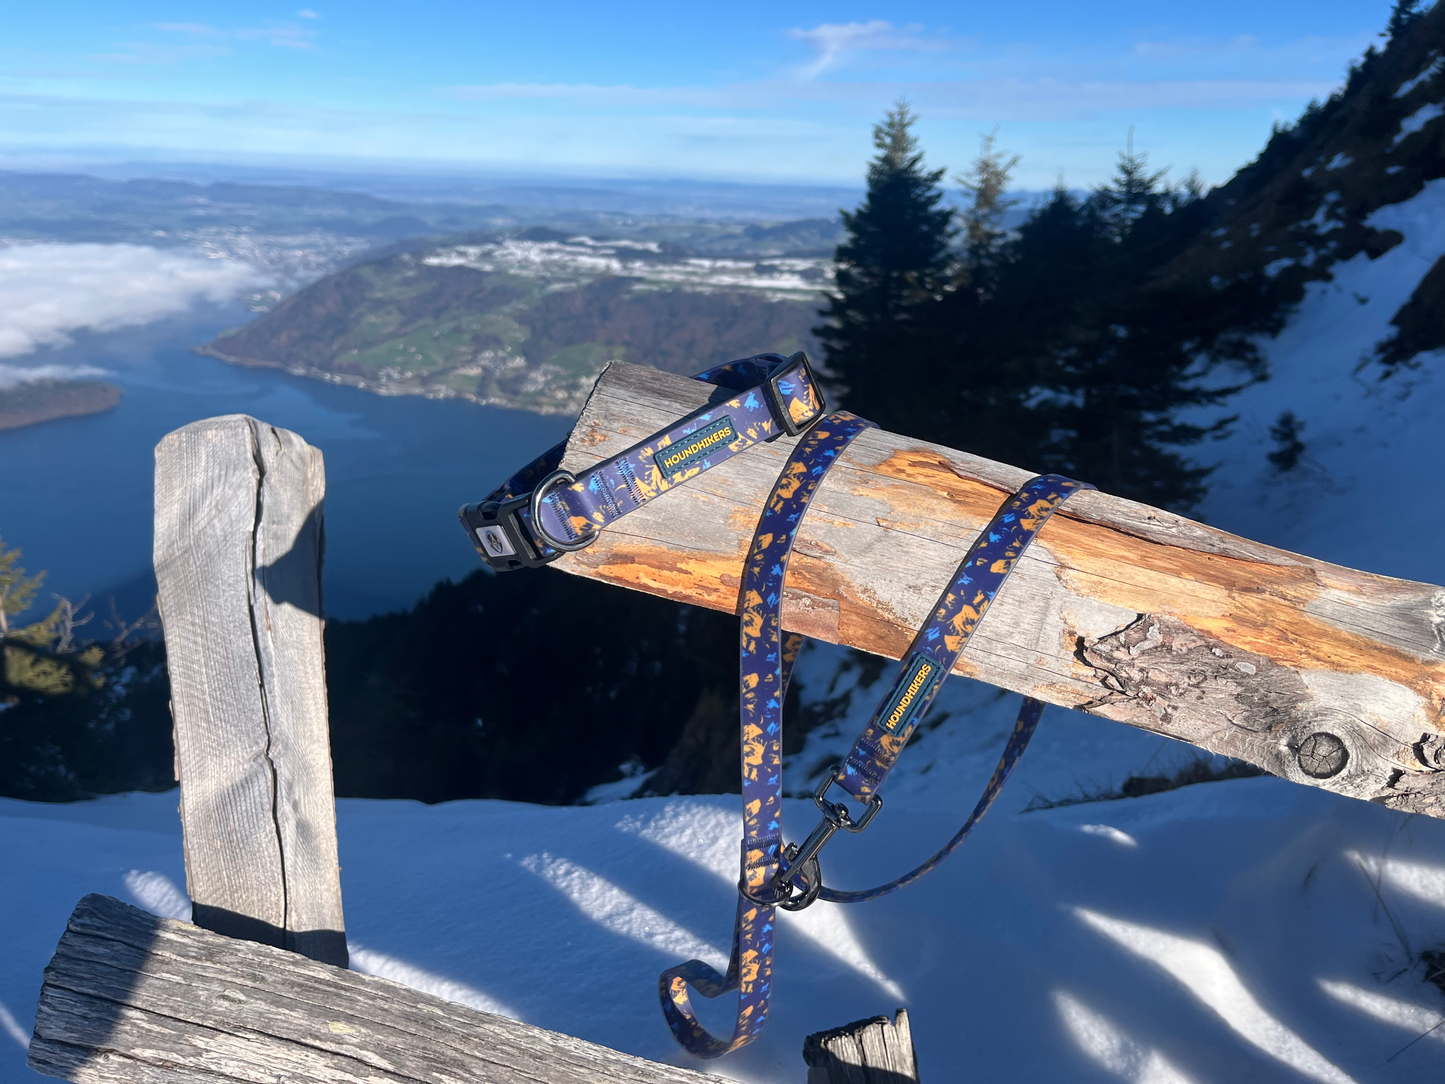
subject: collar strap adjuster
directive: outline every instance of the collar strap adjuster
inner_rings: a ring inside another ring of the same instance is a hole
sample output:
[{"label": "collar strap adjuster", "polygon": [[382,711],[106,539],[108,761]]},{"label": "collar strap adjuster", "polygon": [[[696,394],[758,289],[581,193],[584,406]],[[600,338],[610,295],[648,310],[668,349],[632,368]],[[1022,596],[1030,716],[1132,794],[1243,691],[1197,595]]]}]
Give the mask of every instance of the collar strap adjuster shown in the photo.
[{"label": "collar strap adjuster", "polygon": [[[769,375],[763,387],[766,400],[779,431],[771,440],[781,436],[799,436],[812,427],[826,412],[826,405],[822,389],[805,353],[799,351],[788,358],[786,363]],[[811,403],[811,412],[804,418],[795,420],[789,403]]]}]

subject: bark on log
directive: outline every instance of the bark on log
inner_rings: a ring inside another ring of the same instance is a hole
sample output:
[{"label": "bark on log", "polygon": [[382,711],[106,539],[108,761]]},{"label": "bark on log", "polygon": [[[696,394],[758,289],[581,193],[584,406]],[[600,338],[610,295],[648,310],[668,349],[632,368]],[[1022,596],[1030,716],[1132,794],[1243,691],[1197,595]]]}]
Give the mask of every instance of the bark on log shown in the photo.
[{"label": "bark on log", "polygon": [[[1269,547],[1154,508],[1098,492],[1073,496],[1033,543],[964,652],[955,671],[1053,703],[1120,721],[1256,764],[1275,775],[1412,812],[1445,817],[1445,589],[1361,572]],[[818,491],[796,542],[783,604],[786,628],[896,659],[901,655],[975,535],[1031,472],[895,434],[875,430],[858,437]],[[795,441],[785,438],[735,457],[608,528],[591,547],[557,562],[564,571],[690,603],[735,613],[740,569],[766,495]],[[714,389],[696,381],[616,362],[602,373],[570,439],[562,466],[579,474],[708,401]]]},{"label": "bark on log", "polygon": [[807,1084],[920,1084],[907,1011],[899,1008],[894,1022],[883,1016],[858,1021],[833,1030],[811,1034],[804,1041],[803,1056],[808,1069]]},{"label": "bark on log", "polygon": [[45,975],[28,1059],[31,1069],[86,1084],[273,1084],[282,1080],[321,1084],[591,1084],[600,1080],[649,1084],[724,1084],[720,1078],[648,1061],[527,1024],[469,1009],[382,979],[342,970],[263,944],[231,939],[184,923],[159,918],[107,897],[92,894],[79,902]]},{"label": "bark on log", "polygon": [[321,595],[323,467],[321,453],[295,434],[239,414],[200,421],[167,435],[156,448],[154,559],[170,676],[188,887],[197,924],[228,935],[259,940],[341,966],[347,963],[338,862],[323,653]]}]

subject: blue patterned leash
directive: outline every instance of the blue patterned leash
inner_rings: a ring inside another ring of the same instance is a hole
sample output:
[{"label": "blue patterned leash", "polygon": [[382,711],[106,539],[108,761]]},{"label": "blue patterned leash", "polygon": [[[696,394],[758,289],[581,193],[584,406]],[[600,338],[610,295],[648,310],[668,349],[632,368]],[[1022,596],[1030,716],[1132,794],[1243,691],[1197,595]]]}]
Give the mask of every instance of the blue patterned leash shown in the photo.
[{"label": "blue patterned leash", "polygon": [[[756,1040],[766,1029],[771,990],[776,906],[758,895],[779,875],[782,844],[782,706],[790,674],[802,637],[783,634],[779,615],[782,590],[796,532],[810,501],[830,466],[857,435],[875,424],[842,411],[821,420],[795,448],[767,499],[744,566],[740,588],[741,662],[740,692],[742,759],[743,834],[739,894],[730,959],[725,976],[703,961],[691,960],[661,973],[658,994],[673,1037],[690,1053],[701,1058],[716,1058]],[[715,1038],[700,1024],[690,1003],[689,986],[709,1000],[737,989],[739,998],[733,1033],[728,1040]]]},{"label": "blue patterned leash", "polygon": [[497,572],[543,566],[567,552],[585,549],[608,524],[756,444],[805,432],[826,410],[823,393],[804,353],[787,356],[768,353],[718,366],[697,374],[696,379],[736,393],[733,397],[700,408],[631,448],[590,468],[581,478],[559,467],[567,443],[566,439],[524,467],[482,500],[458,510],[463,529],[481,557]]},{"label": "blue patterned leash", "polygon": [[[1001,791],[1039,721],[1044,704],[1027,697],[1001,759],[969,819],[944,848],[914,870],[879,887],[855,893],[824,888],[817,855],[837,830],[863,831],[882,806],[880,787],[1005,579],[1038,530],[1071,493],[1089,486],[1052,474],[1033,479],[1008,500],[969,551],[901,663],[898,674],[846,760],[825,777],[814,796],[824,818],[802,845],[782,846],[782,703],[802,637],[781,632],[781,592],[796,530],[819,483],[850,442],[872,424],[842,411],[822,421],[795,449],[766,502],[745,567],[740,600],[742,635],[741,691],[744,834],[738,908],[728,972],[725,976],[701,961],[691,961],[662,973],[658,986],[664,1014],[677,1041],[696,1057],[716,1058],[756,1039],[766,1027],[770,1000],[776,906],[798,911],[820,898],[848,904],[878,897],[923,877],[960,846]],[[738,988],[739,1007],[732,1037],[726,1041],[713,1037],[698,1022],[687,997],[689,985],[709,999]],[[825,794],[835,782],[868,806],[855,822],[844,803],[829,802]]]},{"label": "blue patterned leash", "polygon": [[[1044,704],[1026,696],[1004,750],[972,813],[954,837],[937,853],[908,873],[875,888],[853,892],[824,888],[816,856],[837,830],[863,831],[882,807],[881,787],[1009,574],[1044,524],[1071,494],[1094,486],[1054,474],[1035,476],[1008,499],[974,542],[899,664],[896,676],[842,764],[825,776],[813,796],[823,818],[801,845],[790,845],[783,854],[783,870],[772,885],[781,906],[808,906],[814,899],[853,904],[883,896],[926,875],[961,845],[997,798],[1038,724]],[[845,803],[830,802],[825,795],[834,783],[867,807],[855,822]]]}]

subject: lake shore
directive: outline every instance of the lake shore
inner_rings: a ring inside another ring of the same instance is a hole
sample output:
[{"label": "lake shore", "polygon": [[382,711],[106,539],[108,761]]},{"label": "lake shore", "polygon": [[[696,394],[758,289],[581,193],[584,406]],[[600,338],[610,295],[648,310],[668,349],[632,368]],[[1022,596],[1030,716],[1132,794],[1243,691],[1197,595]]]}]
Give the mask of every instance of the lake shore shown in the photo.
[{"label": "lake shore", "polygon": [[16,429],[58,419],[103,413],[116,407],[121,402],[122,390],[114,384],[95,380],[56,380],[48,379],[28,382],[6,388],[0,386],[0,430]]}]

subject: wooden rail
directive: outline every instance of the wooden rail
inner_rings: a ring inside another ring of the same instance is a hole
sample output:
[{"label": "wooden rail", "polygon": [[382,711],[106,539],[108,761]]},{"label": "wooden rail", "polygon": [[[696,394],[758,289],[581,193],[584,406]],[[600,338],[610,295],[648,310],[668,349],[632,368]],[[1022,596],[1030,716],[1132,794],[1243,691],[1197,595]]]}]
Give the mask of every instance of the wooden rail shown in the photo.
[{"label": "wooden rail", "polygon": [[[1100,493],[1080,493],[1050,522],[1009,580],[956,667],[958,673],[1246,760],[1285,778],[1413,812],[1445,817],[1445,589],[1373,575],[1272,548],[1151,507]],[[1031,472],[889,432],[860,435],[817,493],[796,543],[782,610],[786,628],[897,659],[907,646],[976,533]],[[564,571],[714,609],[735,612],[741,565],[765,497],[794,442],[785,438],[732,459],[608,528],[593,546],[558,563]],[[569,442],[563,466],[579,474],[706,402],[716,388],[645,368],[615,362],[602,374]]]},{"label": "wooden rail", "polygon": [[317,1084],[586,1084],[607,1080],[640,1084],[705,1084],[722,1078],[649,1061],[534,1026],[470,1009],[377,977],[352,972],[267,945],[233,939],[175,920],[161,919],[108,897],[93,895],[80,900],[46,972],[28,1059],[32,1069],[85,1084],[223,1084],[301,1081]]}]

